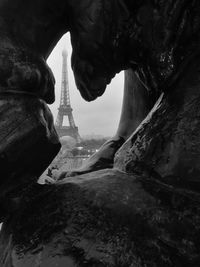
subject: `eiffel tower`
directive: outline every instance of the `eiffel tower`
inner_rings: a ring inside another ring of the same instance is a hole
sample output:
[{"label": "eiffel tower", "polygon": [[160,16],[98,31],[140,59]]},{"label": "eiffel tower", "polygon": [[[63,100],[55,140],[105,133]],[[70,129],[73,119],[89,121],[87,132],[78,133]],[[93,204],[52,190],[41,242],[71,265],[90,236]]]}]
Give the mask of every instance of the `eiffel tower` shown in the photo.
[{"label": "eiffel tower", "polygon": [[[78,127],[76,127],[73,116],[72,111],[73,110],[70,103],[69,86],[68,79],[67,60],[67,51],[63,49],[62,55],[63,59],[62,72],[62,79],[61,92],[60,105],[59,105],[57,117],[55,125],[58,133],[59,137],[66,136],[71,136],[78,142],[82,141],[78,131]],[[65,126],[63,125],[63,121],[65,116],[68,116],[69,126]]]}]

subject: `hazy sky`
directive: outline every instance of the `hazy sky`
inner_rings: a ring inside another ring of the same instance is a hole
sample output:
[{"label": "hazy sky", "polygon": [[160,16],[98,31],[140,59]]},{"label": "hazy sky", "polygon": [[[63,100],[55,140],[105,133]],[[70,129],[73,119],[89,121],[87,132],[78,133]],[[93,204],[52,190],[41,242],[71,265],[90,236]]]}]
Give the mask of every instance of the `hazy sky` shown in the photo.
[{"label": "hazy sky", "polygon": [[65,47],[68,52],[68,64],[69,86],[70,93],[71,105],[73,109],[73,114],[76,126],[78,126],[80,135],[87,135],[92,133],[107,136],[112,136],[115,132],[117,128],[120,115],[122,101],[123,89],[123,72],[117,75],[112,81],[110,85],[108,85],[104,95],[92,102],[87,102],[81,97],[79,92],[75,84],[72,70],[70,61],[71,57],[71,50],[70,37],[67,33],[59,42],[48,59],[48,63],[52,70],[54,74],[56,81],[55,92],[56,90],[56,100],[54,104],[50,106],[54,116],[55,121],[57,114],[57,109],[59,105],[61,88],[62,64],[62,51]]}]

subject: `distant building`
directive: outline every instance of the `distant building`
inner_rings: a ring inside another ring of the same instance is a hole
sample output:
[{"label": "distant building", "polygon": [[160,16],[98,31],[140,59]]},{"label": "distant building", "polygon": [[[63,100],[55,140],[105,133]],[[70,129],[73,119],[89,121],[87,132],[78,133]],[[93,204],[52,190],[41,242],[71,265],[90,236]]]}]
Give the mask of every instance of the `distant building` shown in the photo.
[{"label": "distant building", "polygon": [[104,139],[105,137],[105,136],[92,133],[92,134],[85,135],[81,138],[86,140],[95,139]]},{"label": "distant building", "polygon": [[[68,136],[69,136],[73,137],[76,141],[78,144],[81,140],[81,138],[78,131],[78,127],[76,127],[73,116],[72,111],[73,110],[71,106],[70,100],[69,89],[68,75],[67,62],[67,51],[63,50],[62,54],[63,58],[62,73],[62,81],[61,90],[60,105],[58,111],[56,122],[55,124],[59,137]],[[65,116],[67,116],[69,122],[69,126],[65,126],[63,125],[63,121]]]}]

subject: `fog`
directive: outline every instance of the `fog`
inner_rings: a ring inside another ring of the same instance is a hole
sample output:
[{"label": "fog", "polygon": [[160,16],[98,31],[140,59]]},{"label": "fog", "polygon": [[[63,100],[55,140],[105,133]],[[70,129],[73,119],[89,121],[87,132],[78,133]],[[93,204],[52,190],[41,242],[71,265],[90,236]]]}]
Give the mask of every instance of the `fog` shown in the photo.
[{"label": "fog", "polygon": [[71,105],[73,109],[73,114],[76,126],[78,126],[80,135],[83,136],[93,134],[101,135],[106,136],[112,136],[115,132],[117,128],[120,115],[122,101],[123,85],[123,72],[117,75],[107,87],[104,95],[92,102],[86,102],[81,96],[75,84],[72,70],[70,61],[72,48],[70,42],[70,35],[66,34],[59,42],[51,54],[47,61],[54,74],[56,81],[55,89],[56,95],[56,100],[54,104],[50,105],[50,109],[51,109],[55,120],[57,115],[57,109],[59,105],[60,99],[61,86],[62,68],[62,50],[67,48],[68,56],[68,65],[69,87],[70,93]]}]

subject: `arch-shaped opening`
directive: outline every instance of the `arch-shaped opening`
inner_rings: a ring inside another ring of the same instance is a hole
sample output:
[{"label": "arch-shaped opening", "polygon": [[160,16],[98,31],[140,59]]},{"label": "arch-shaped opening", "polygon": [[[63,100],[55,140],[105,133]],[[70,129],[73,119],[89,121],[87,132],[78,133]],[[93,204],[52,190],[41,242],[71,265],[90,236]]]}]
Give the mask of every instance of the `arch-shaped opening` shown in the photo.
[{"label": "arch-shaped opening", "polygon": [[60,101],[62,73],[62,52],[65,48],[68,53],[68,57],[67,62],[68,70],[69,88],[71,104],[73,110],[73,114],[76,126],[79,128],[80,135],[83,137],[91,135],[92,136],[110,136],[114,135],[117,128],[121,110],[123,91],[123,83],[124,77],[122,72],[116,76],[108,86],[103,96],[92,102],[87,102],[81,97],[79,92],[76,87],[70,61],[71,57],[72,49],[70,41],[70,34],[68,33],[63,36],[54,49],[48,59],[48,63],[54,74],[56,82],[55,88],[56,100],[54,104],[50,105],[55,121],[57,114]]}]

